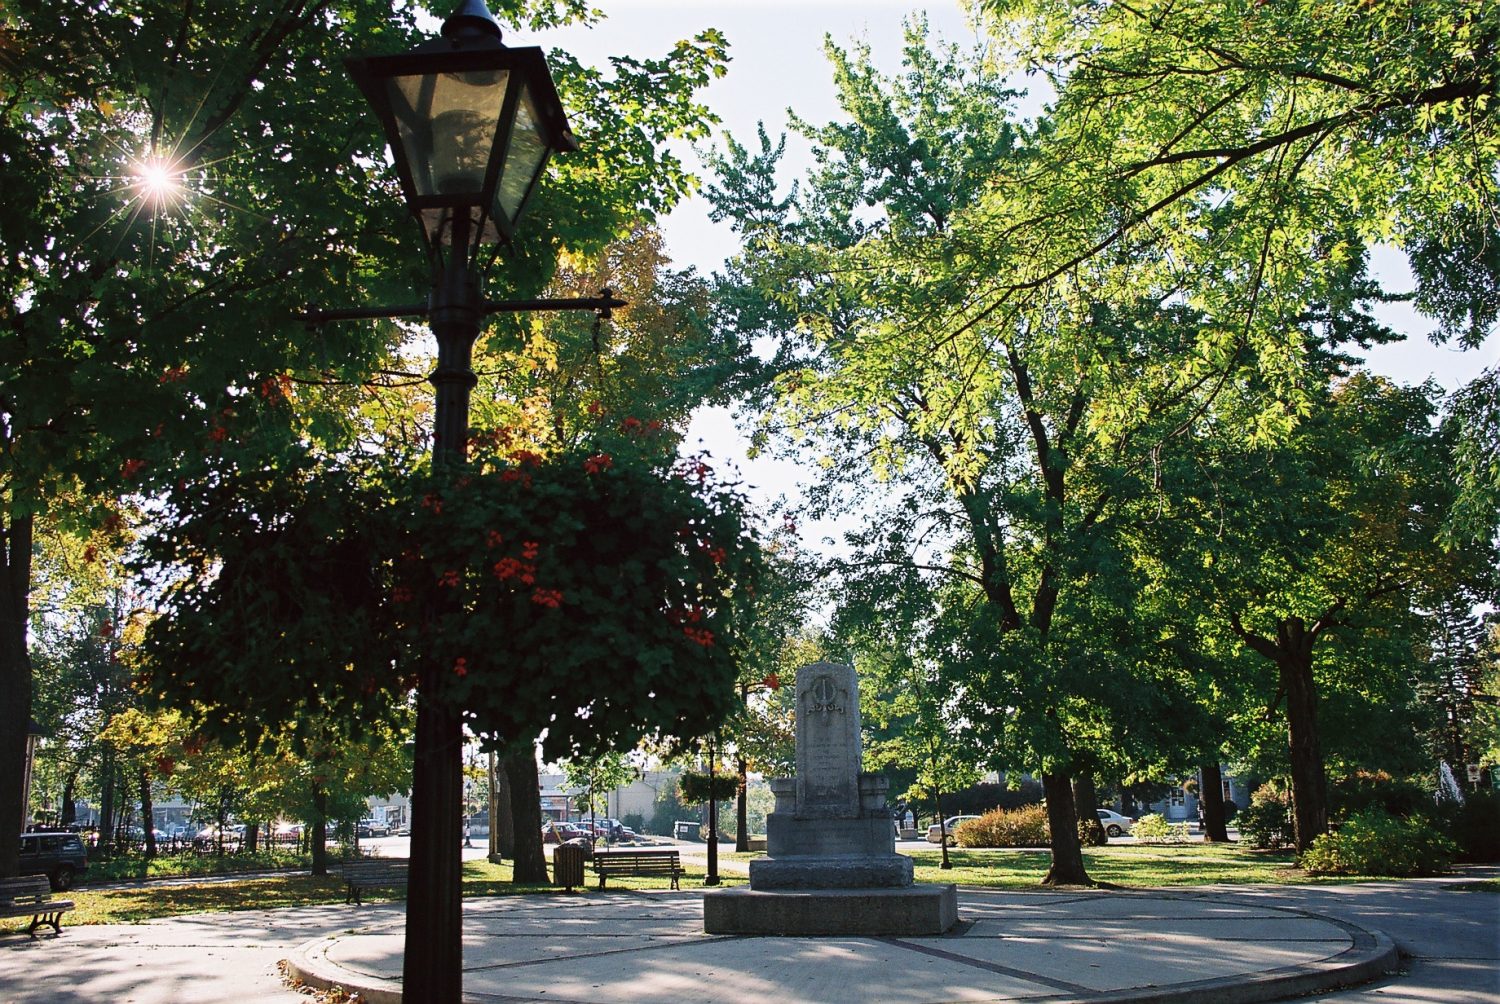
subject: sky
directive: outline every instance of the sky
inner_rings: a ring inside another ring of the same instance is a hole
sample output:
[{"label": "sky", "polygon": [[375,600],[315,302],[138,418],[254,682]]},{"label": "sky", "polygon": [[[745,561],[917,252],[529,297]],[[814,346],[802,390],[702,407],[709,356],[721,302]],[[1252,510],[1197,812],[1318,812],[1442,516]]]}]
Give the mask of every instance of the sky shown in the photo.
[{"label": "sky", "polygon": [[[506,43],[564,49],[583,62],[608,70],[608,56],[660,57],[677,41],[713,26],[726,34],[732,59],[727,76],[710,84],[700,97],[722,120],[721,129],[753,148],[757,123],[763,121],[772,139],[786,130],[788,108],[793,106],[801,117],[819,123],[839,117],[830,70],[823,52],[825,36],[844,47],[856,41],[868,43],[877,64],[888,73],[899,71],[904,20],[924,12],[934,38],[969,46],[980,38],[955,0],[918,5],[904,0],[596,0],[607,18],[596,26],[507,34]],[[1451,391],[1500,361],[1500,338],[1473,352],[1432,345],[1426,337],[1433,325],[1407,307],[1390,307],[1382,319],[1409,335],[1406,343],[1378,349],[1368,361],[1371,368],[1406,384],[1433,378]],[[669,253],[678,267],[693,266],[705,274],[716,271],[736,247],[728,227],[710,222],[706,200],[694,196],[661,224]],[[714,409],[698,415],[689,434],[689,446],[700,440],[718,456],[743,456],[744,440],[728,413]],[[800,479],[796,465],[759,459],[742,467],[762,499],[793,488]],[[1377,249],[1374,269],[1393,292],[1411,289],[1410,273],[1398,251]],[[789,141],[785,167],[799,170],[811,163],[804,149]],[[693,164],[692,150],[685,147],[677,151]]]}]

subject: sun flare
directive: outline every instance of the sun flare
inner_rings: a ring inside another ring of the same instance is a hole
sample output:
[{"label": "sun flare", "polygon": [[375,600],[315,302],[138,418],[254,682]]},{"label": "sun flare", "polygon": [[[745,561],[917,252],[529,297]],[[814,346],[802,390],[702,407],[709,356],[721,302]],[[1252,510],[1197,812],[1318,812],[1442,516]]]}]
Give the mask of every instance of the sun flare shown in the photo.
[{"label": "sun flare", "polygon": [[134,172],[136,186],[143,198],[154,206],[159,207],[173,203],[181,196],[184,186],[183,174],[179,166],[164,159],[156,158],[139,163]]}]

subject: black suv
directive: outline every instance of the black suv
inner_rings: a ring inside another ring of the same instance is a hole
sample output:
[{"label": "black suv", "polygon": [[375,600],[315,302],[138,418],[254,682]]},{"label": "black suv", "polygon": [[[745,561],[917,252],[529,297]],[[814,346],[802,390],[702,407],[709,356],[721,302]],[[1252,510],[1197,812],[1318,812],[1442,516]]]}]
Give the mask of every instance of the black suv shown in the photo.
[{"label": "black suv", "polygon": [[22,833],[20,840],[19,875],[46,874],[54,891],[64,891],[72,887],[75,877],[87,871],[87,849],[78,834],[66,832]]}]

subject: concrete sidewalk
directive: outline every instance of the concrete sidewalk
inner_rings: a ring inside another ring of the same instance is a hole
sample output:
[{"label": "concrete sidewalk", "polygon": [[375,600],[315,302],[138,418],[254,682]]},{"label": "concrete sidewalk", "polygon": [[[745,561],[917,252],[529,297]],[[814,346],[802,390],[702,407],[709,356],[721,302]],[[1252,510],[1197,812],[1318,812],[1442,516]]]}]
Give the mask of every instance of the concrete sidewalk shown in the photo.
[{"label": "concrete sidewalk", "polygon": [[[1006,892],[960,890],[960,927],[948,936],[929,938],[824,938],[718,937],[703,934],[701,893],[626,893],[565,899],[496,899],[465,904],[465,997],[473,1002],[541,1000],[598,1004],[681,1001],[840,1004],[853,1002],[1128,1000],[1221,1002],[1271,1000],[1369,981],[1398,968],[1398,957],[1390,937],[1338,920],[1284,907],[1233,901],[1218,893]],[[360,989],[373,1004],[398,1000],[403,933],[400,908],[367,909],[359,925],[303,946],[291,959],[294,969],[310,983]]]},{"label": "concrete sidewalk", "polygon": [[[465,903],[465,988],[469,1001],[631,1002],[770,1002],[1101,1001],[1240,1001],[1281,999],[1304,994],[1339,1004],[1495,1004],[1500,1001],[1500,895],[1465,890],[1463,882],[1500,875],[1491,867],[1437,879],[1347,885],[1239,887],[1131,892],[1000,892],[960,889],[960,929],[942,938],[788,939],[707,936],[702,933],[700,891],[476,899]],[[399,988],[405,905],[394,903],[357,908],[336,905],[178,917],[136,925],[67,927],[59,937],[0,936],[0,1002],[114,1001],[150,1004],[196,1000],[306,1004],[307,999],[282,985],[277,963],[285,958],[312,980],[371,990],[372,1004]],[[1357,990],[1332,988],[1372,979]]]}]

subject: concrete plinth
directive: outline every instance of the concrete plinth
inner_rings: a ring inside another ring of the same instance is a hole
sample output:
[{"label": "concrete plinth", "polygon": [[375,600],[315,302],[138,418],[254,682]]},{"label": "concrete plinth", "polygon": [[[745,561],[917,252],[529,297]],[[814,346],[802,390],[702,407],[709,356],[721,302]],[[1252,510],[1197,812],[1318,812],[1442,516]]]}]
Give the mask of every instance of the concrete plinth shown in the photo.
[{"label": "concrete plinth", "polygon": [[891,853],[883,855],[796,856],[755,858],[748,863],[751,888],[757,890],[811,889],[865,889],[910,887],[913,883],[914,867],[912,859],[904,855]]},{"label": "concrete plinth", "polygon": [[763,890],[738,888],[716,890],[704,893],[704,931],[710,934],[801,936],[930,936],[945,933],[957,923],[956,884],[911,886],[898,889],[859,889]]}]

